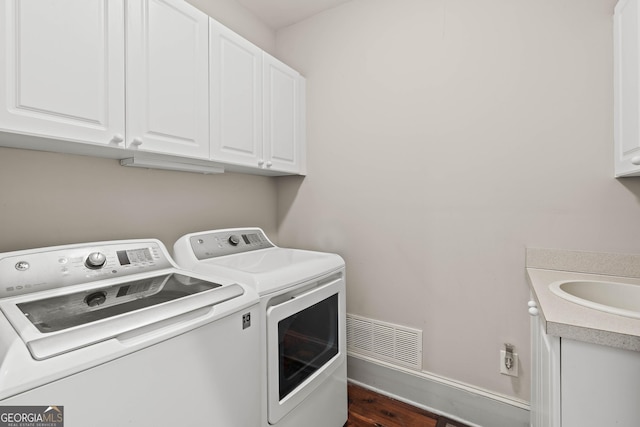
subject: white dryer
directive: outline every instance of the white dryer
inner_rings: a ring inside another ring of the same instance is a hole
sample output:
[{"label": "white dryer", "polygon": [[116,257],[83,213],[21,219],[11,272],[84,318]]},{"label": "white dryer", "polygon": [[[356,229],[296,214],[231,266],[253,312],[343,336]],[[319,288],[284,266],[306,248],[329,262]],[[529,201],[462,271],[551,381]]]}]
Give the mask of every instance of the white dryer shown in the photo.
[{"label": "white dryer", "polygon": [[258,296],[254,290],[212,274],[205,276],[177,269],[162,243],[156,240],[126,240],[51,247],[0,254],[0,411],[12,407],[54,407],[63,419],[64,427],[108,427],[129,425],[139,427],[201,427],[205,425],[237,427],[257,426],[260,422],[260,388]]},{"label": "white dryer", "polygon": [[262,426],[295,427],[342,427],[347,419],[345,267],[343,259],[335,254],[276,247],[260,228],[240,228],[199,232],[183,236],[174,244],[174,258],[182,268],[214,277],[225,277],[254,288],[260,296],[260,313],[262,318],[261,351],[262,374],[264,382],[262,393]]}]

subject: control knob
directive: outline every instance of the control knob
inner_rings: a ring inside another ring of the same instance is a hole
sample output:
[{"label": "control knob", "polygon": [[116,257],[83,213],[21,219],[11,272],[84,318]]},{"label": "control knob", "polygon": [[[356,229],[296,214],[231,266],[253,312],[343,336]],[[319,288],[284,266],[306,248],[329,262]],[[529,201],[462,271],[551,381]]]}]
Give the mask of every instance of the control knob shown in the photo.
[{"label": "control knob", "polygon": [[105,292],[99,291],[101,292],[96,292],[89,295],[85,298],[85,303],[90,307],[95,307],[102,304],[106,301],[107,296]]},{"label": "control knob", "polygon": [[99,269],[103,267],[106,261],[106,257],[103,253],[99,252],[91,252],[85,261],[85,266],[90,269]]},{"label": "control knob", "polygon": [[228,238],[228,242],[233,246],[237,246],[240,242],[240,237],[237,235],[232,235]]}]

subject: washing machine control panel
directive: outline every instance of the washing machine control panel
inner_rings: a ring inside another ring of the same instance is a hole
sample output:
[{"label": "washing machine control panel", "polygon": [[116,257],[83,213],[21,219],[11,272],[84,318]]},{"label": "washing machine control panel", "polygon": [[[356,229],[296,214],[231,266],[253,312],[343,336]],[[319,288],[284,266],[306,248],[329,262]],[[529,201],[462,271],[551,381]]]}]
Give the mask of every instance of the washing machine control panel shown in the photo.
[{"label": "washing machine control panel", "polygon": [[274,247],[261,229],[252,228],[250,229],[232,229],[208,232],[201,233],[190,237],[190,242],[192,250],[197,259],[202,260],[228,255]]},{"label": "washing machine control panel", "polygon": [[22,251],[0,254],[0,298],[18,295],[71,285],[81,284],[104,279],[163,269],[172,267],[165,248],[158,240],[131,240],[114,243],[99,243],[62,246],[29,251]]}]

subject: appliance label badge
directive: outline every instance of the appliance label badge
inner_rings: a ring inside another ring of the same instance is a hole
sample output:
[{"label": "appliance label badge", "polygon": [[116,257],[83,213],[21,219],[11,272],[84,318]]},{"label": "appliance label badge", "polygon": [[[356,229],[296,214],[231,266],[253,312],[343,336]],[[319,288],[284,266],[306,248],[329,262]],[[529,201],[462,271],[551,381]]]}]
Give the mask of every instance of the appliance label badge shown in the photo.
[{"label": "appliance label badge", "polygon": [[12,427],[16,426],[25,427],[64,427],[64,411],[63,406],[57,405],[53,406],[0,406],[0,427]]},{"label": "appliance label badge", "polygon": [[242,316],[242,322],[243,330],[249,328],[251,325],[251,313],[247,313]]}]

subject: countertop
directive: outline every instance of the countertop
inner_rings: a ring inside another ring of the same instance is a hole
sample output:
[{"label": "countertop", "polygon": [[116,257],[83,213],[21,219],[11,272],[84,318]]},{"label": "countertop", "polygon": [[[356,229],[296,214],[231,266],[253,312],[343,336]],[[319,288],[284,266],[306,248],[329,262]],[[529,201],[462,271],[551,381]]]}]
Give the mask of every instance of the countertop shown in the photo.
[{"label": "countertop", "polygon": [[549,288],[550,284],[557,281],[572,280],[596,280],[635,284],[640,285],[640,255],[618,254],[527,248],[526,253],[526,270],[529,283],[540,313],[545,324],[547,334],[575,340],[636,351],[640,351],[640,319],[611,314],[571,302],[556,295]]}]

